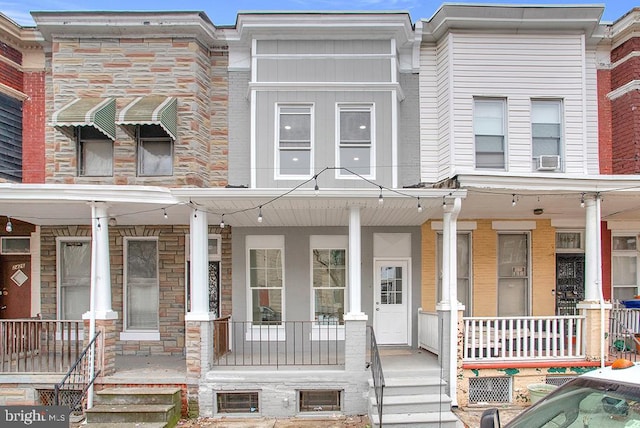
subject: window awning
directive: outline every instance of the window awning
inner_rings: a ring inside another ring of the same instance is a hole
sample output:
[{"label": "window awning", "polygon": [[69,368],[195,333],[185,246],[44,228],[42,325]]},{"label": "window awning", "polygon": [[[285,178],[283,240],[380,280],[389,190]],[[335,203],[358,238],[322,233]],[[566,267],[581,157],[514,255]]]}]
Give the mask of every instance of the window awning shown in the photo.
[{"label": "window awning", "polygon": [[116,136],[115,121],[115,116],[116,104],[114,98],[77,98],[64,106],[53,114],[52,121],[52,125],[63,130],[74,127],[81,126],[91,126],[104,134],[114,141]]},{"label": "window awning", "polygon": [[158,125],[174,140],[176,140],[177,130],[177,99],[174,97],[152,96],[146,97],[138,97],[121,110],[118,116],[116,123],[120,125]]}]

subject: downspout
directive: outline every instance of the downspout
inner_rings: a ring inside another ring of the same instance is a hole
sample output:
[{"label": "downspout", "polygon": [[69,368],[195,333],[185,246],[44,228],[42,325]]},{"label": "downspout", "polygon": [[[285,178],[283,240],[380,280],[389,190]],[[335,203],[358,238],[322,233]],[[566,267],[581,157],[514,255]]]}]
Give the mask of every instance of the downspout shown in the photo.
[{"label": "downspout", "polygon": [[457,295],[457,220],[461,207],[461,199],[457,196],[453,201],[451,208],[447,207],[447,209],[450,213],[449,223],[449,237],[450,241],[448,257],[449,257],[449,279],[450,283],[449,287],[450,315],[450,356],[449,361],[450,365],[449,370],[449,390],[452,407],[457,407],[457,368],[458,358],[457,354],[458,346],[458,311],[459,305]]},{"label": "downspout", "polygon": [[595,197],[596,223],[597,226],[596,231],[596,243],[598,251],[596,252],[597,262],[597,267],[596,280],[599,296],[598,294],[600,305],[600,323],[601,327],[600,350],[600,367],[605,368],[605,343],[606,339],[605,322],[605,306],[602,287],[602,248],[601,225],[601,200],[599,192]]}]

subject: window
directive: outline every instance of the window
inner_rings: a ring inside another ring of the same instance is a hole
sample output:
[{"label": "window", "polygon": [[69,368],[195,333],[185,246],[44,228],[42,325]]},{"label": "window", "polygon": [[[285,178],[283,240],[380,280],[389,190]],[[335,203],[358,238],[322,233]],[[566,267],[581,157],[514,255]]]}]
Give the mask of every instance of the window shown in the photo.
[{"label": "window", "polygon": [[258,392],[220,392],[216,394],[217,413],[255,413],[259,412],[259,397]]},{"label": "window", "polygon": [[[531,115],[532,127],[532,149],[534,168],[539,169],[558,169],[559,165],[559,157],[561,154],[562,103],[558,100],[532,100],[532,107]],[[545,158],[552,163],[547,163],[541,160],[540,156],[551,156],[554,158]],[[555,162],[557,167],[553,168]]]},{"label": "window", "polygon": [[150,239],[133,238],[125,240],[125,315],[124,319],[125,325],[125,330],[154,331],[159,330],[159,301],[158,256],[158,244],[155,238]]},{"label": "window", "polygon": [[527,316],[529,311],[529,254],[528,233],[502,233],[498,235],[498,316]]},{"label": "window", "polygon": [[66,320],[78,320],[82,319],[82,315],[90,309],[91,255],[91,242],[87,239],[77,240],[58,240],[57,262],[58,266],[59,300],[58,306],[59,310],[59,319]]},{"label": "window", "polygon": [[346,249],[312,249],[313,265],[313,292],[314,318],[318,324],[329,325],[342,324],[345,305],[346,271]]},{"label": "window", "polygon": [[584,252],[584,246],[582,232],[578,231],[565,231],[561,232],[556,232],[556,252]]},{"label": "window", "polygon": [[310,177],[312,169],[312,137],[313,133],[312,110],[312,106],[306,105],[293,106],[291,105],[279,105],[277,110],[279,124],[277,137],[278,165],[277,176],[289,178],[296,177]]},{"label": "window", "polygon": [[299,393],[299,412],[316,412],[341,411],[341,390],[301,390]]},{"label": "window", "polygon": [[632,299],[639,293],[638,282],[638,253],[637,236],[626,234],[612,237],[612,273],[613,299],[622,301]]},{"label": "window", "polygon": [[0,254],[8,255],[9,254],[30,254],[30,237],[2,237],[1,240],[2,245],[1,246]]},{"label": "window", "polygon": [[344,169],[338,170],[338,176],[343,177],[353,176],[355,174],[372,177],[373,173],[373,144],[372,137],[374,134],[372,130],[372,116],[373,106],[338,106],[338,152],[339,166]]},{"label": "window", "polygon": [[477,169],[505,169],[505,111],[506,101],[499,99],[475,99],[474,104],[475,163]]},{"label": "window", "polygon": [[251,236],[247,237],[249,257],[249,285],[251,292],[251,306],[252,320],[254,324],[280,324],[283,318],[283,290],[284,286],[283,269],[283,256],[284,238],[279,236],[270,237],[266,236]]},{"label": "window", "polygon": [[0,152],[3,154],[0,157],[0,178],[16,182],[22,182],[22,140],[23,126],[22,101],[0,93]]},{"label": "window", "polygon": [[[464,316],[471,316],[472,311],[471,306],[471,277],[470,273],[471,267],[470,259],[471,241],[471,233],[457,233],[457,293],[458,301],[462,303],[465,307]],[[437,261],[438,281],[438,290],[437,288],[438,301],[442,301],[442,271],[443,235],[438,232],[437,239]]]},{"label": "window", "polygon": [[113,141],[104,134],[93,127],[89,126],[81,126],[77,128],[77,136],[79,147],[79,176],[113,176]]},{"label": "window", "polygon": [[141,125],[137,127],[138,139],[138,176],[169,176],[173,174],[173,141],[159,125]]}]

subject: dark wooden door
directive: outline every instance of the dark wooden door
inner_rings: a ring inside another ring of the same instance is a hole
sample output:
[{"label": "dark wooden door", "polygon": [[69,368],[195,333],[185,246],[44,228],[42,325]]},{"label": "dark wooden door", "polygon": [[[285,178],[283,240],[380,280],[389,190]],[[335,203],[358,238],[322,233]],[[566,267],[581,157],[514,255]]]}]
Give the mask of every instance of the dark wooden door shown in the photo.
[{"label": "dark wooden door", "polygon": [[29,318],[31,310],[31,267],[30,256],[3,256],[0,261],[0,268],[2,273],[0,285],[0,319],[10,319]]}]

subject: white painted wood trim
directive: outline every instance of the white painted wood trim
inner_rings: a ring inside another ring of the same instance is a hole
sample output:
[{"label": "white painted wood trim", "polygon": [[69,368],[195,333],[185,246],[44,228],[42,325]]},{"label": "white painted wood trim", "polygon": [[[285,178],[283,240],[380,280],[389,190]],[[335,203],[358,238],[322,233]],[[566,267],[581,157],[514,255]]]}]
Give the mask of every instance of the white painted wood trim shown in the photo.
[{"label": "white painted wood trim", "polygon": [[520,231],[528,231],[536,229],[536,221],[492,221],[492,229],[495,230]]}]

